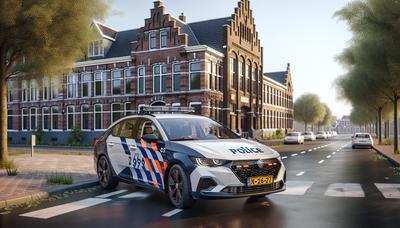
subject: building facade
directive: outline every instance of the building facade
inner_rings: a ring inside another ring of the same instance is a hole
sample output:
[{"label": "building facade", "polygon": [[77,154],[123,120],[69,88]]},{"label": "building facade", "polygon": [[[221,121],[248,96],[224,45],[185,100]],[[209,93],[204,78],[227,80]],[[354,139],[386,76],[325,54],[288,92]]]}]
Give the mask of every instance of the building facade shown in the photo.
[{"label": "building facade", "polygon": [[39,129],[43,130],[43,142],[67,144],[69,132],[77,128],[84,132],[86,144],[90,144],[112,123],[122,117],[136,113],[144,106],[184,106],[194,107],[197,114],[207,116],[223,123],[235,131],[253,136],[276,129],[287,129],[293,126],[293,89],[289,66],[287,71],[263,74],[263,52],[256,28],[249,0],[241,0],[231,16],[192,23],[187,23],[184,15],[175,17],[168,13],[162,1],[155,1],[149,18],[145,19],[143,27],[124,31],[119,31],[94,20],[91,28],[99,34],[99,39],[90,43],[84,58],[76,62],[70,74],[49,78],[45,77],[28,81],[21,78],[14,78],[9,81],[8,97],[9,101],[8,112],[9,142],[14,143],[28,142],[33,131]]}]

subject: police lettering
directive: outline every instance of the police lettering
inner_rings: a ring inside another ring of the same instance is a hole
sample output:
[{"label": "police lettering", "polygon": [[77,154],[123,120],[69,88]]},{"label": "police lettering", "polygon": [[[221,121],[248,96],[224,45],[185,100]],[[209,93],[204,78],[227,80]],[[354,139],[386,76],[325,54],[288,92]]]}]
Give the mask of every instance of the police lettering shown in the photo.
[{"label": "police lettering", "polygon": [[233,154],[242,153],[240,154],[251,153],[264,153],[261,149],[257,148],[239,147],[241,148],[233,149],[229,149]]}]

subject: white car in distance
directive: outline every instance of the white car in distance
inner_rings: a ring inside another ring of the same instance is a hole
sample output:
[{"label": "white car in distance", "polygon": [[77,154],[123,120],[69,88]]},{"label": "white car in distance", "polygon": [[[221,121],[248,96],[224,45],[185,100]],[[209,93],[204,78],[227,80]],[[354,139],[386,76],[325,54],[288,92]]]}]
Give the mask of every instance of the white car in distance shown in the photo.
[{"label": "white car in distance", "polygon": [[304,138],[305,141],[315,141],[316,139],[316,137],[314,133],[310,131],[306,131],[308,132],[305,132],[302,134]]},{"label": "white car in distance", "polygon": [[327,139],[328,138],[327,134],[323,131],[318,131],[316,137],[316,139]]},{"label": "white car in distance", "polygon": [[304,138],[301,134],[300,132],[292,132],[288,133],[284,139],[284,144],[304,144]]}]

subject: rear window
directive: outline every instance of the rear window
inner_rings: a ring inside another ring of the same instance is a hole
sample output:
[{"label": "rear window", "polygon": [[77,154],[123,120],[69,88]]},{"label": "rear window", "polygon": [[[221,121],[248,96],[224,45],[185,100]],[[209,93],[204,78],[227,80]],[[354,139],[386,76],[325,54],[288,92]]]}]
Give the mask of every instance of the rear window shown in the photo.
[{"label": "rear window", "polygon": [[325,132],[319,132],[316,134],[325,134]]},{"label": "rear window", "polygon": [[287,136],[299,136],[301,134],[299,133],[288,133]]},{"label": "rear window", "polygon": [[368,134],[356,134],[355,137],[358,138],[370,138],[370,135]]}]

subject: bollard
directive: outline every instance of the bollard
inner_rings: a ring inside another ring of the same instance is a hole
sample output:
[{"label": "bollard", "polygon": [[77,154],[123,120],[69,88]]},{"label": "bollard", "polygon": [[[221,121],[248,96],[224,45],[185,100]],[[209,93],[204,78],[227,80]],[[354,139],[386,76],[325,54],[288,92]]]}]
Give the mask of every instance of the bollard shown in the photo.
[{"label": "bollard", "polygon": [[34,155],[34,146],[36,146],[36,135],[32,135],[31,138],[31,157],[35,156]]}]

